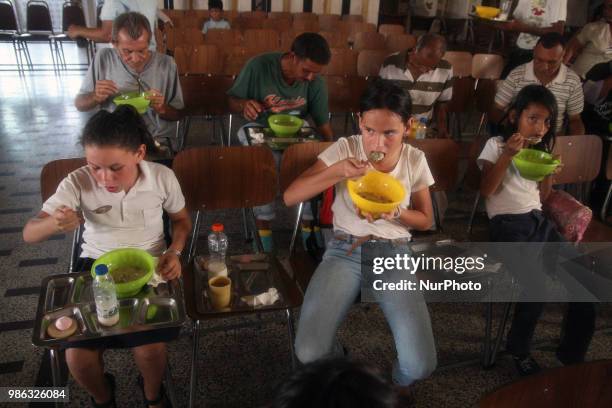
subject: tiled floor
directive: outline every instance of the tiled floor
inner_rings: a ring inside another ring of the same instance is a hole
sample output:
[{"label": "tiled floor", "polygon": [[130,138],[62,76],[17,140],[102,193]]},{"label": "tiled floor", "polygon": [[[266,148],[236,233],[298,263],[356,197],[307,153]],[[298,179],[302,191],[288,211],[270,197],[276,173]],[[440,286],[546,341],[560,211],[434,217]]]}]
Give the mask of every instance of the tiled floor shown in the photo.
[{"label": "tiled floor", "polygon": [[[79,132],[88,115],[77,112],[72,103],[83,73],[74,72],[56,76],[51,73],[37,73],[21,77],[13,72],[1,72],[0,80],[0,386],[27,386],[48,384],[49,373],[43,351],[31,344],[32,328],[41,279],[47,275],[66,271],[70,237],[60,236],[42,244],[24,245],[20,233],[26,220],[35,215],[40,207],[39,173],[44,163],[57,158],[81,156],[81,150],[76,144]],[[270,400],[276,386],[291,370],[286,330],[282,324],[237,330],[202,333],[198,371],[201,378],[198,395],[200,403],[205,397],[210,407],[243,407],[260,406]],[[440,367],[432,377],[415,385],[417,407],[467,407],[476,403],[482,394],[516,379],[511,362],[503,356],[493,370],[483,371],[478,363],[484,325],[483,306],[479,304],[431,304],[430,309],[437,346]],[[369,361],[389,373],[394,354],[392,338],[380,309],[374,305],[360,305],[353,307],[338,336],[353,357]],[[107,369],[117,377],[119,406],[126,407],[141,405],[142,401],[136,386],[136,369],[127,351],[112,350],[106,353]],[[171,363],[180,406],[187,404],[191,341],[186,329],[178,340],[170,344]],[[550,349],[558,336],[561,306],[551,305],[538,328],[535,354],[544,367],[559,365]],[[609,306],[601,305],[597,330],[588,356],[591,360],[612,357],[612,314]],[[241,243],[240,218],[236,212],[208,215],[203,224],[209,225],[211,220],[221,218],[226,222],[232,243]],[[70,379],[71,406],[87,406],[87,395]],[[198,123],[193,131],[192,143],[205,144],[209,142],[207,123]],[[281,247],[288,232],[288,218],[285,210],[276,227]]]}]

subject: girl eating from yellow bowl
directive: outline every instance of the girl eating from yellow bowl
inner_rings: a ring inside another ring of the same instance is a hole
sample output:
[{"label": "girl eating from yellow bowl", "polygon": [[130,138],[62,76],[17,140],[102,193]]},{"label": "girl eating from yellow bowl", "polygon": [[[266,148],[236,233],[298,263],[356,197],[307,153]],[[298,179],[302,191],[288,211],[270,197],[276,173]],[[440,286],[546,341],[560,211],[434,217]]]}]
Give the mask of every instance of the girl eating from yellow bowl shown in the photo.
[{"label": "girl eating from yellow bowl", "polygon": [[[284,194],[285,204],[292,205],[305,201],[334,185],[336,194],[333,206],[334,239],[330,241],[322,260],[309,283],[301,311],[296,340],[296,354],[301,362],[305,363],[342,353],[342,348],[336,340],[336,332],[360,290],[361,282],[366,279],[361,270],[362,244],[376,240],[377,248],[390,257],[399,254],[410,254],[408,246],[412,229],[427,230],[432,226],[432,207],[428,187],[434,183],[423,152],[402,142],[409,129],[411,103],[409,94],[391,82],[380,80],[369,85],[361,99],[359,121],[361,134],[340,139],[318,156],[317,162],[294,181]],[[383,290],[373,293],[389,324],[395,340],[397,359],[394,366],[393,379],[400,386],[407,386],[416,380],[427,377],[436,367],[436,354],[429,314],[422,295],[417,292],[404,292],[399,295]],[[369,214],[362,214],[354,205],[348,192],[346,180],[358,178],[373,169],[386,173],[398,180],[407,193],[397,207],[375,219]]]},{"label": "girl eating from yellow bowl", "polygon": [[[165,166],[143,160],[148,149],[155,149],[153,140],[140,116],[132,106],[120,106],[112,113],[102,110],[88,120],[80,140],[84,149],[87,165],[69,174],[60,184],[55,194],[44,203],[41,212],[27,223],[23,232],[24,240],[31,243],[43,241],[55,234],[72,232],[84,221],[84,228],[81,258],[76,270],[89,270],[94,260],[110,250],[122,247],[140,248],[159,258],[157,272],[167,281],[181,276],[180,256],[191,228],[191,222],[179,184],[173,172]],[[114,376],[104,372],[102,355],[105,348],[127,347],[131,349],[142,377],[141,382],[146,403],[150,406],[160,406],[165,402],[161,383],[166,364],[166,341],[178,335],[178,331],[172,328],[135,333],[128,336],[102,338],[94,344],[89,342],[66,349],[66,361],[71,374],[79,384],[87,390],[94,406],[114,407]],[[167,249],[163,232],[162,213],[165,209],[172,223],[172,242]]]}]

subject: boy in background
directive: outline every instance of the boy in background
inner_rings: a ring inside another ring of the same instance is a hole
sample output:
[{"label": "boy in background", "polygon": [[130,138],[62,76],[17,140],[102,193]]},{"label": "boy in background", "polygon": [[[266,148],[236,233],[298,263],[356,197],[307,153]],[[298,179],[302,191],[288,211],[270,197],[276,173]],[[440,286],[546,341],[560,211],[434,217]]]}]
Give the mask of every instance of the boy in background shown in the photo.
[{"label": "boy in background", "polygon": [[205,22],[202,31],[205,35],[209,29],[231,29],[229,22],[223,18],[223,4],[221,0],[209,0],[208,6],[209,10],[209,20]]}]

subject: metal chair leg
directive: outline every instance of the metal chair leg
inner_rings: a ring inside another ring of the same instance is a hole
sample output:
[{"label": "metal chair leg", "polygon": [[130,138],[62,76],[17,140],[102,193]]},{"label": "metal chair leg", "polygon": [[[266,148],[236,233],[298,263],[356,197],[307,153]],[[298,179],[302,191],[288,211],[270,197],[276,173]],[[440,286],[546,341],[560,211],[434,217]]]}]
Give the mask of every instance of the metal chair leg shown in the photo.
[{"label": "metal chair leg", "polygon": [[504,313],[502,319],[498,328],[498,332],[496,338],[493,349],[491,353],[491,358],[489,362],[489,366],[493,366],[495,364],[497,356],[505,330],[509,316],[511,307],[514,304],[509,302],[504,305]]},{"label": "metal chair leg", "polygon": [[[61,374],[59,356],[59,350],[55,348],[49,348],[49,354],[51,369],[52,379],[52,383],[54,387],[61,387]],[[59,408],[64,406],[63,402],[55,401],[55,406]]]},{"label": "metal chair leg", "polygon": [[[195,398],[196,398],[195,392],[197,391],[197,375],[196,375],[198,355],[199,341],[200,320],[195,320],[193,323],[193,340],[192,357],[190,379],[189,404],[189,408],[194,407]],[[204,406],[203,404],[200,406]]]},{"label": "metal chair leg", "polygon": [[483,346],[482,359],[481,363],[482,367],[486,369],[490,367],[489,363],[491,359],[491,337],[492,315],[493,303],[489,302],[486,306],[485,317],[485,337]]},{"label": "metal chair leg", "polygon": [[612,195],[612,182],[610,182],[609,188],[603,204],[600,213],[600,217],[602,221],[602,222],[606,223],[608,206],[609,206],[611,197]]},{"label": "metal chair leg", "polygon": [[231,145],[231,140],[232,126],[232,122],[233,116],[230,112],[229,117],[228,128],[227,143],[227,147],[230,147]]},{"label": "metal chair leg", "polygon": [[468,223],[468,227],[467,230],[468,236],[471,235],[472,231],[473,224],[479,201],[480,197],[480,192],[477,192],[473,206],[470,215]]},{"label": "metal chair leg", "polygon": [[290,255],[294,253],[297,237],[300,227],[300,225],[301,217],[303,213],[304,203],[300,202],[297,208],[297,212],[296,219],[292,233],[289,250]]},{"label": "metal chair leg", "polygon": [[191,264],[192,261],[195,254],[197,240],[198,238],[201,221],[201,211],[196,211],[196,216],[195,220],[193,224],[192,233],[192,237],[190,242],[188,256],[187,260],[187,264]]},{"label": "metal chair leg", "polygon": [[433,211],[435,226],[436,231],[443,231],[443,230],[440,219],[439,206],[437,202],[437,200],[435,196],[434,192],[430,193],[433,210]]},{"label": "metal chair leg", "polygon": [[287,320],[287,324],[289,339],[289,343],[290,353],[291,359],[292,369],[296,370],[296,359],[294,345],[294,331],[293,314],[290,308],[285,309]]},{"label": "metal chair leg", "polygon": [[253,235],[256,245],[257,250],[256,252],[260,253],[264,252],[264,248],[261,239],[260,235],[259,235],[256,221],[256,217],[252,208],[249,208],[246,210],[248,215],[247,219],[250,221],[252,227]]},{"label": "metal chair leg", "polygon": [[174,382],[172,375],[171,368],[169,362],[167,362],[165,372],[166,391],[166,395],[173,407],[179,407],[176,397]]}]

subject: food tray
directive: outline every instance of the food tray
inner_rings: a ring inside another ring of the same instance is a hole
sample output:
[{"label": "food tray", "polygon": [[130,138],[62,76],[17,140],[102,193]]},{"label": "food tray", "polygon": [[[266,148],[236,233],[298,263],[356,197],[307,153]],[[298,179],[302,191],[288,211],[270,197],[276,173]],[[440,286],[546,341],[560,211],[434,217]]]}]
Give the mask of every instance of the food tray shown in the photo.
[{"label": "food tray", "polygon": [[[269,264],[268,270],[248,271],[241,271],[238,267],[238,262],[227,259],[228,276],[232,282],[230,305],[226,310],[217,310],[213,308],[208,292],[208,286],[207,271],[202,269],[196,260],[194,267],[195,275],[195,282],[194,286],[197,300],[197,312],[204,314],[212,313],[243,312],[257,310],[264,310],[268,308],[277,308],[285,303],[284,293],[282,283],[279,276],[278,264],[272,260],[269,255],[266,260]],[[278,290],[279,298],[273,305],[266,305],[250,306],[240,298],[251,295],[258,295],[267,291],[271,288],[275,288]]]},{"label": "food tray", "polygon": [[[147,285],[134,297],[119,299],[119,322],[111,327],[103,326],[98,322],[92,288],[93,278],[89,272],[48,276],[42,282],[32,340],[34,345],[46,347],[68,345],[72,343],[109,337],[127,335],[132,333],[180,326],[185,321],[185,312],[181,286],[179,281],[161,283],[155,288]],[[66,315],[76,320],[77,326],[75,333],[67,338],[57,339],[50,337],[47,332],[47,327],[58,318]]]},{"label": "food tray", "polygon": [[[303,127],[299,129],[295,136],[291,137],[276,137],[272,129],[266,127],[254,126],[249,126],[244,128],[248,136],[248,140],[251,145],[265,144],[274,150],[283,150],[293,144],[299,143],[316,142],[320,141],[312,127]],[[255,138],[251,135],[261,133],[263,134],[263,141]]]}]

